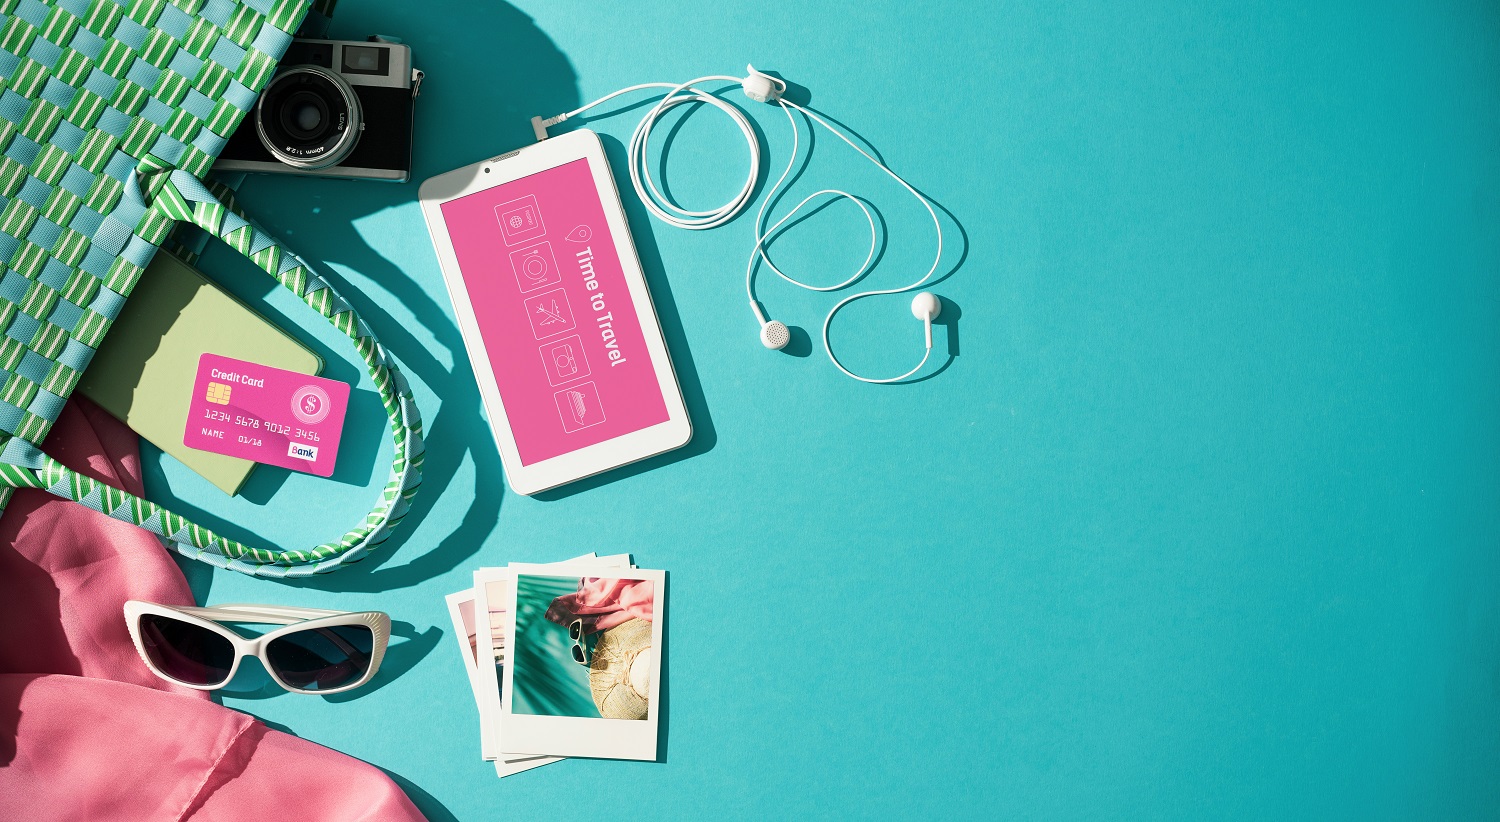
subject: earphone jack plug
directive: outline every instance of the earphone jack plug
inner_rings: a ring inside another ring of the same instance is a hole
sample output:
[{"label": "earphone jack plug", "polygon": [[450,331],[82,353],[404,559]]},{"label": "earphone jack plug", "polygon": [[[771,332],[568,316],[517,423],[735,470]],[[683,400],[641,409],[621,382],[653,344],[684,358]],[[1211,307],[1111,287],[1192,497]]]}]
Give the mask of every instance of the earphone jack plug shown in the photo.
[{"label": "earphone jack plug", "polygon": [[537,142],[542,142],[548,138],[547,128],[560,124],[568,119],[568,114],[561,114],[550,118],[544,119],[539,116],[532,116],[531,122]]}]

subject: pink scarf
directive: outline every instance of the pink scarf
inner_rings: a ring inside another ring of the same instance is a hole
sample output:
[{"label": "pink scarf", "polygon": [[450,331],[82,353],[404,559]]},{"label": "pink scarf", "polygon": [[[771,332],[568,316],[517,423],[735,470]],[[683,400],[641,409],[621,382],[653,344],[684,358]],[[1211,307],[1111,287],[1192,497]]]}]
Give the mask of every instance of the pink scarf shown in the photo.
[{"label": "pink scarf", "polygon": [[[316,819],[321,820],[420,820],[424,818],[386,774],[361,761],[266,727],[256,719],[213,703],[205,692],[173,686],[151,674],[138,657],[125,626],[121,607],[127,598],[192,606],[192,595],[178,567],[153,535],[40,491],[18,491],[0,518],[0,809],[15,819],[208,820]],[[65,406],[46,443],[49,454],[76,470],[141,495],[143,491],[136,435],[81,397]]]},{"label": "pink scarf", "polygon": [[653,621],[654,582],[650,580],[630,580],[603,578],[581,578],[578,593],[560,596],[554,599],[545,614],[546,619],[565,626],[575,618],[584,618],[587,633],[607,630],[635,618]]}]

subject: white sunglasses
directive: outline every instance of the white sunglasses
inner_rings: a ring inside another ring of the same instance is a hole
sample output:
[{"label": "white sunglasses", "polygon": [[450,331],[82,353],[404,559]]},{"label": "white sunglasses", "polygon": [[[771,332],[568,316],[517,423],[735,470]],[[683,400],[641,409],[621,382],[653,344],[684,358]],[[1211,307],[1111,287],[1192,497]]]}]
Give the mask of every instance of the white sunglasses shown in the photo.
[{"label": "white sunglasses", "polygon": [[[286,606],[229,604],[213,607],[179,607],[134,600],[124,603],[125,619],[135,647],[149,669],[163,679],[195,689],[211,690],[223,687],[233,678],[243,658],[257,657],[273,680],[288,692],[310,694],[331,694],[355,688],[368,682],[377,672],[390,636],[390,618],[383,612],[347,612]],[[220,622],[286,625],[254,638],[243,637]]]}]

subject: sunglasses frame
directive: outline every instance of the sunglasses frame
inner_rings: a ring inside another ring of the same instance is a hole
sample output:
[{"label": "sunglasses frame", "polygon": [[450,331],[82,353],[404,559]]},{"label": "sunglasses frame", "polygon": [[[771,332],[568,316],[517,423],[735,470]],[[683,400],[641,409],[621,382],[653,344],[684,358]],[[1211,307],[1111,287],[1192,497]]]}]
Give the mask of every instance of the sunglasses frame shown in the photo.
[{"label": "sunglasses frame", "polygon": [[[573,660],[576,664],[586,667],[591,666],[592,656],[592,651],[586,646],[588,633],[584,631],[583,619],[576,618],[570,622],[568,630],[572,646]],[[573,633],[574,626],[578,626],[578,636],[574,638]],[[584,659],[579,659],[580,654]]]},{"label": "sunglasses frame", "polygon": [[[388,615],[379,611],[347,612],[289,606],[245,604],[227,604],[211,607],[170,606],[130,599],[124,606],[124,615],[131,638],[141,659],[156,676],[173,683],[197,690],[218,690],[232,681],[245,657],[255,657],[275,683],[287,691],[301,694],[328,695],[354,689],[370,681],[377,673],[387,647],[391,622]],[[268,644],[279,637],[307,630],[341,625],[358,625],[368,627],[373,635],[369,667],[357,681],[334,688],[311,690],[294,687],[282,680],[266,654]],[[151,661],[144,647],[140,624],[144,615],[164,616],[207,629],[230,641],[236,652],[227,676],[220,682],[204,685],[184,682],[166,674]],[[239,622],[255,624],[275,624],[284,626],[257,637],[247,638],[224,626],[221,622]]]}]

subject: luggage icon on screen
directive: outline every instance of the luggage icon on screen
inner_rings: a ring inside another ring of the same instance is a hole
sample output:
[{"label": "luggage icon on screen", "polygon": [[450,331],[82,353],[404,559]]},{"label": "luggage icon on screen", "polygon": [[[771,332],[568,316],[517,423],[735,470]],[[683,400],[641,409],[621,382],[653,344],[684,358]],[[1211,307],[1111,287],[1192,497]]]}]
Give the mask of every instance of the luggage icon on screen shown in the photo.
[{"label": "luggage icon on screen", "polygon": [[597,387],[592,380],[574,387],[556,392],[554,396],[563,428],[565,433],[571,433],[605,422],[605,416],[598,396]]}]

